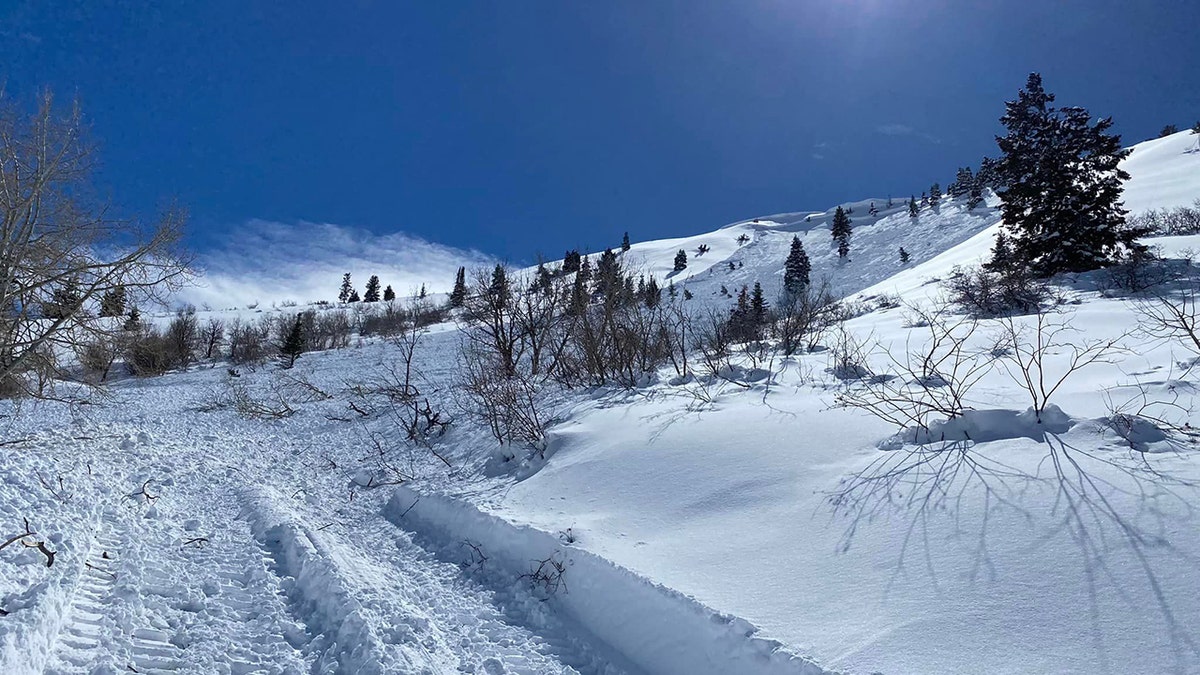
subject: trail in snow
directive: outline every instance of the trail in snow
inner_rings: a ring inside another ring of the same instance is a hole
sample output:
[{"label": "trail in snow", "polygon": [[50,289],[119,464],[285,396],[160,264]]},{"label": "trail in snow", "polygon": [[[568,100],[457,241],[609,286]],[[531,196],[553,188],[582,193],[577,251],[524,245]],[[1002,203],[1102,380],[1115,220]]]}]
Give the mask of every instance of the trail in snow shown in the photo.
[{"label": "trail in snow", "polygon": [[[12,647],[0,650],[0,672],[66,674],[102,672],[275,673],[494,673],[619,675],[636,671],[615,663],[620,658],[576,626],[556,620],[519,579],[507,589],[485,586],[453,561],[437,557],[380,514],[388,494],[353,487],[342,470],[313,471],[322,456],[347,467],[363,452],[354,435],[329,429],[283,435],[276,426],[223,414],[195,417],[196,381],[210,381],[217,375],[212,370],[176,377],[177,385],[120,388],[120,402],[73,423],[73,434],[99,440],[38,445],[51,464],[62,468],[76,494],[59,508],[79,512],[55,533],[60,559],[52,569],[40,569],[32,556],[24,569],[47,580],[25,592],[31,597],[24,610],[8,600],[0,635]],[[317,415],[297,421],[303,427],[327,424]],[[38,506],[8,504],[29,512]]]}]

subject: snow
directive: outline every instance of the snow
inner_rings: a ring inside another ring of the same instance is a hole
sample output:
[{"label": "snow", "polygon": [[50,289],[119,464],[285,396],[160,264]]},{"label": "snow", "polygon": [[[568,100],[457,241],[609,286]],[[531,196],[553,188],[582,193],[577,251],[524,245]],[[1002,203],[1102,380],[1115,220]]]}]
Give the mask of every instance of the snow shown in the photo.
[{"label": "snow", "polygon": [[[1200,492],[1200,461],[1192,444],[1154,422],[1150,412],[1200,424],[1190,405],[1141,410],[1140,398],[1191,402],[1195,388],[1184,347],[1140,334],[1135,303],[1082,275],[1062,279],[1059,319],[1072,328],[1045,361],[1049,378],[1067,373],[1072,350],[1094,340],[1112,340],[1121,347],[1067,378],[1039,413],[993,347],[1006,322],[983,321],[967,344],[988,366],[957,417],[901,429],[837,399],[862,383],[837,371],[828,350],[768,362],[743,359],[718,376],[648,377],[639,388],[583,390],[551,401],[554,422],[544,449],[497,448],[486,430],[455,407],[457,331],[449,324],[432,327],[417,363],[431,398],[457,418],[437,447],[451,466],[402,441],[382,402],[357,400],[351,392],[397,358],[390,342],[362,338],[346,350],[302,355],[295,370],[242,368],[236,381],[218,364],[147,380],[121,379],[91,405],[3,404],[5,454],[0,460],[0,526],[6,539],[30,527],[56,558],[17,542],[0,553],[0,673],[630,673],[1059,673],[1200,672]],[[692,237],[634,244],[625,262],[666,280],[677,249],[688,250],[689,267],[670,279],[694,292],[697,305],[727,305],[719,290],[761,281],[773,298],[792,236],[802,237],[815,273],[865,309],[845,327],[868,351],[862,370],[882,375],[927,344],[929,330],[914,323],[913,306],[929,307],[944,293],[937,280],[987,254],[999,217],[992,203],[970,212],[954,199],[911,220],[903,202],[870,218],[868,200],[855,203],[851,260],[838,261],[827,231],[832,209],[755,218]],[[1195,138],[1182,134],[1134,146],[1125,201],[1135,211],[1190,203],[1200,196],[1200,153],[1188,152]],[[250,419],[213,402],[234,381],[258,397],[279,390],[285,377],[301,378],[330,395],[294,402],[297,414],[278,420]],[[1200,248],[1200,236],[1154,240],[1166,256]],[[929,476],[942,476],[944,491],[921,491]],[[1011,328],[1032,331],[1031,319],[1020,316]],[[913,255],[907,266],[897,260],[900,245]],[[258,317],[256,309],[212,315]]]}]

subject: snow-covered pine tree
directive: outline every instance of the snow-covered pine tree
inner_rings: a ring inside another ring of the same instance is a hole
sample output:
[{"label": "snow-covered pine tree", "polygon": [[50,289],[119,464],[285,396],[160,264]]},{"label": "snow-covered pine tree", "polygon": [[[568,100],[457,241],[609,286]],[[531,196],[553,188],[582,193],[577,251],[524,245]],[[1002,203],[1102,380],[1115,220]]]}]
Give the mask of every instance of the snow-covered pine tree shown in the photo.
[{"label": "snow-covered pine tree", "polygon": [[1200,121],[1197,121],[1190,130],[1193,135],[1200,135]]},{"label": "snow-covered pine tree", "polygon": [[837,244],[838,253],[840,258],[844,259],[848,256],[851,236],[852,232],[851,220],[840,206],[836,208],[831,227],[831,233],[834,240]]},{"label": "snow-covered pine tree", "polygon": [[936,209],[941,199],[942,195],[941,189],[939,183],[935,182],[930,186],[930,193],[929,202],[931,206]]},{"label": "snow-covered pine tree", "polygon": [[914,218],[918,217],[919,213],[919,208],[915,197],[910,196],[910,200],[908,206],[910,218]]},{"label": "snow-covered pine tree", "polygon": [[928,207],[930,203],[927,193],[923,191],[922,196],[920,200],[920,204],[922,208]]},{"label": "snow-covered pine tree", "polygon": [[801,294],[810,283],[811,265],[809,258],[798,236],[794,236],[791,244],[791,248],[785,263],[784,280],[784,291],[793,295]]},{"label": "snow-covered pine tree", "polygon": [[465,305],[467,291],[465,275],[466,272],[465,267],[460,267],[457,272],[455,282],[449,298],[449,304],[451,308],[459,308]]},{"label": "snow-covered pine tree", "polygon": [[874,216],[878,215],[879,211],[872,200],[869,207],[869,215]]},{"label": "snow-covered pine tree", "polygon": [[338,297],[338,301],[341,303],[349,302],[350,295],[354,291],[351,280],[351,273],[347,272],[343,276],[341,287]]},{"label": "snow-covered pine tree", "polygon": [[1178,127],[1173,124],[1168,124],[1161,129],[1159,136],[1160,138],[1164,137],[1178,133]]},{"label": "snow-covered pine tree", "polygon": [[687,255],[685,250],[680,249],[675,256],[674,261],[673,268],[675,272],[680,272],[686,269],[687,265]]},{"label": "snow-covered pine tree", "polygon": [[1006,113],[1000,120],[1009,133],[996,139],[1003,154],[996,168],[1005,185],[999,192],[1005,225],[1010,231],[1014,263],[1042,277],[1062,272],[1091,270],[1112,262],[1122,245],[1131,245],[1134,234],[1123,230],[1125,211],[1120,201],[1124,181],[1130,177],[1118,165],[1130,152],[1122,148],[1119,135],[1109,133],[1111,117],[1093,121],[1087,110],[1077,107],[1054,108],[1054,96],[1044,91],[1040,75],[1033,72],[1016,100],[1006,102]]},{"label": "snow-covered pine tree", "polygon": [[899,249],[899,258],[902,265],[906,265],[910,260],[910,255],[902,245]]},{"label": "snow-covered pine tree", "polygon": [[622,239],[621,248],[622,252],[626,252],[630,250],[631,246],[630,240],[628,232],[625,232]]}]

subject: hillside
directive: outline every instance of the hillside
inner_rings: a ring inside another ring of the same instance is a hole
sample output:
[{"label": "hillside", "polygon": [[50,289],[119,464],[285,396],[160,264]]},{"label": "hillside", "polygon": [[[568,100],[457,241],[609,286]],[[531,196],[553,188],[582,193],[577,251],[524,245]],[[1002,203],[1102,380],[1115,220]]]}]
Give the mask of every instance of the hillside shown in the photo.
[{"label": "hillside", "polygon": [[[870,199],[852,203],[855,230],[848,262],[829,249],[828,211],[762,216],[691,237],[633,244],[625,263],[692,291],[696,307],[730,302],[718,290],[760,281],[774,298],[791,236],[802,237],[818,278],[849,298],[892,295],[901,301],[852,318],[823,336],[818,348],[788,357],[741,350],[721,370],[678,377],[666,368],[631,388],[600,386],[554,389],[541,402],[549,430],[544,443],[499,445],[465,402],[458,324],[428,326],[411,364],[428,403],[453,421],[425,443],[406,443],[397,406],[404,342],[356,335],[347,348],[302,354],[293,370],[209,362],[160,377],[120,379],[88,405],[4,405],[9,450],[0,461],[0,523],[13,544],[0,550],[0,672],[10,673],[594,673],[598,674],[1053,673],[1200,672],[1200,458],[1187,428],[1195,425],[1193,354],[1185,341],[1140,332],[1139,298],[1107,289],[1099,272],[1055,280],[1062,304],[1047,316],[1066,330],[1040,357],[1052,379],[1070,372],[1046,402],[1031,401],[1010,358],[1032,343],[1033,317],[960,323],[936,312],[943,278],[987,253],[998,217],[993,207],[968,212],[954,200],[913,220],[898,206],[868,218]],[[956,325],[969,378],[961,418],[902,429],[845,401],[904,378],[909,353],[947,349],[937,330]],[[1200,200],[1200,153],[1187,132],[1133,146],[1125,201],[1137,212]],[[1173,260],[1200,246],[1200,234],[1151,241]],[[296,307],[199,313],[201,319],[294,314]],[[836,359],[850,352],[864,377],[848,377]],[[690,254],[686,272],[668,277],[678,249]],[[1101,356],[1074,373],[1070,363],[1089,348]],[[897,258],[900,245],[913,255],[906,267]]]}]

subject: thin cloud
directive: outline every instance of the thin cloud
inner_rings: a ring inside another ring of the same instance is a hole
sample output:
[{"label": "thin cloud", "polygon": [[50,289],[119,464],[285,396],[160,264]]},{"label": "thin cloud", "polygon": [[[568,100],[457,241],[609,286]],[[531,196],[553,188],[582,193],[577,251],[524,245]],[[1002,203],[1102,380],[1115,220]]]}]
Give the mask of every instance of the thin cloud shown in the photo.
[{"label": "thin cloud", "polygon": [[897,137],[913,137],[921,139],[934,144],[940,144],[941,140],[933,135],[916,129],[907,125],[896,123],[890,123],[877,126],[875,129],[876,133],[883,135]]},{"label": "thin cloud", "polygon": [[327,223],[300,222],[292,224],[252,219],[218,247],[199,256],[201,272],[198,286],[181,291],[177,299],[198,305],[222,308],[291,300],[301,303],[336,299],[343,273],[349,272],[360,291],[371,274],[379,275],[382,285],[391,285],[398,295],[406,295],[424,285],[430,293],[447,292],[451,289],[457,267],[473,267],[494,264],[495,259],[477,251],[460,249],[431,242],[402,232],[378,235],[362,229]]}]

